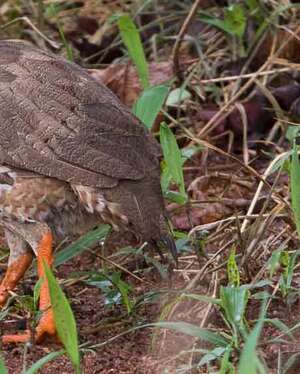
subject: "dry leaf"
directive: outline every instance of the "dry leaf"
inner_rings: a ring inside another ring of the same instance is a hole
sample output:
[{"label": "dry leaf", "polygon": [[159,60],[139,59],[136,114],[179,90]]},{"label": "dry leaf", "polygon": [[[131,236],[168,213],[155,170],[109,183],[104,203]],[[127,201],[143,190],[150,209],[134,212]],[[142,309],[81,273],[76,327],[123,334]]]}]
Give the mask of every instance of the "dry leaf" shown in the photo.
[{"label": "dry leaf", "polygon": [[[135,68],[133,65],[125,64],[113,64],[105,69],[92,69],[88,70],[92,77],[109,87],[120,99],[124,103],[131,108],[143,89],[142,88]],[[157,63],[153,62],[149,64],[150,78],[150,82],[151,86],[162,84],[171,79],[173,74],[171,62],[163,62]]]}]

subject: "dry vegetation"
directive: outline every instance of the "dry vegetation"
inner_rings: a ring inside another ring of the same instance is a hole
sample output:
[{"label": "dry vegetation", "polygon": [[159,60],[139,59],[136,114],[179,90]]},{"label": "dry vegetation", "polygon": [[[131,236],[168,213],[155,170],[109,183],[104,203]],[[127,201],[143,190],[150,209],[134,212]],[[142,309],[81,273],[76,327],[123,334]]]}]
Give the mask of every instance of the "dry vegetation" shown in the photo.
[{"label": "dry vegetation", "polygon": [[[116,0],[56,1],[0,1],[0,37],[25,39],[75,61],[90,70],[91,75],[111,88],[125,104],[131,107],[138,99],[142,108],[134,109],[162,143],[164,154],[162,182],[179,254],[179,266],[174,269],[170,282],[166,268],[148,254],[129,246],[130,241],[113,235],[105,244],[83,251],[87,245],[79,244],[80,255],[69,260],[62,259],[55,273],[70,301],[78,326],[83,372],[88,373],[210,373],[214,372],[227,373],[296,373],[300,372],[299,298],[300,276],[299,270],[300,196],[298,192],[300,173],[296,155],[300,113],[300,6],[297,1],[281,0],[216,1],[210,0],[196,1],[120,1]],[[32,295],[35,279],[33,269],[0,316],[2,330],[19,328],[33,321],[35,317]],[[46,347],[2,347],[3,355],[10,373],[24,372],[40,358],[61,348],[51,343]],[[127,13],[140,32],[146,62],[137,47],[136,39],[131,51],[118,16]],[[153,124],[149,118],[157,105],[151,97],[143,98],[148,67],[151,87],[160,85],[160,91],[153,92],[156,98],[167,97]],[[44,365],[43,373],[74,372],[66,356],[60,357]],[[154,322],[163,329],[135,328]],[[7,250],[3,246],[1,267],[5,268]],[[172,133],[176,136],[181,155],[173,142]],[[173,157],[167,157],[166,149],[169,145]],[[169,127],[159,126],[164,121]],[[180,182],[183,170],[184,184]]]}]

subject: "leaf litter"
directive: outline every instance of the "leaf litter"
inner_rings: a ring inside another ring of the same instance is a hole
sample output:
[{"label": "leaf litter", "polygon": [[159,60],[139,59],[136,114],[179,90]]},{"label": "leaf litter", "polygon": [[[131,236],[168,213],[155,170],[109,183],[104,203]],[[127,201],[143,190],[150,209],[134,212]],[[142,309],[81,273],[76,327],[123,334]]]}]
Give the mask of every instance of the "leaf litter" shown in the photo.
[{"label": "leaf litter", "polygon": [[[68,47],[72,47],[74,60],[86,67],[91,75],[112,89],[125,104],[132,107],[143,91],[137,71],[126,55],[114,16],[130,12],[141,32],[142,42],[149,65],[149,81],[151,86],[168,83],[171,90],[181,89],[185,98],[164,107],[151,131],[157,135],[160,121],[165,121],[173,132],[181,150],[197,149],[183,163],[184,182],[189,198],[188,202],[170,201],[167,207],[173,223],[180,255],[178,268],[173,271],[172,285],[157,276],[158,270],[152,270],[145,256],[141,258],[131,249],[132,239],[125,243],[116,238],[107,247],[111,260],[142,278],[143,283],[124,272],[124,277],[132,286],[135,301],[149,292],[161,294],[155,302],[145,303],[133,314],[122,318],[125,308],[121,303],[110,309],[105,306],[106,296],[98,288],[87,285],[88,273],[108,266],[99,254],[99,245],[58,267],[56,275],[69,299],[77,321],[80,344],[88,344],[82,348],[84,373],[139,373],[170,371],[204,372],[221,366],[218,358],[223,357],[223,366],[228,353],[231,365],[238,367],[241,336],[236,335],[235,347],[232,351],[212,349],[212,345],[189,335],[182,335],[180,331],[139,329],[119,337],[113,341],[108,340],[138,325],[158,321],[187,323],[230,336],[231,330],[218,305],[182,295],[178,290],[198,296],[205,295],[215,300],[228,282],[228,263],[233,246],[241,284],[249,287],[251,294],[245,313],[247,328],[253,328],[260,317],[263,290],[269,294],[267,316],[272,323],[264,322],[257,352],[270,372],[275,372],[279,362],[290,374],[299,370],[299,333],[296,327],[291,334],[293,339],[289,340],[287,330],[298,323],[298,289],[300,282],[297,259],[294,255],[299,243],[290,200],[289,174],[291,167],[285,154],[291,149],[293,139],[297,139],[299,119],[299,9],[290,3],[267,1],[264,7],[255,7],[256,1],[249,1],[245,7],[229,8],[226,1],[206,0],[193,18],[188,18],[195,1],[186,3],[161,1],[158,8],[151,4],[140,7],[137,1],[122,2],[90,1],[83,2],[57,1],[56,13],[50,12],[51,1],[45,1],[42,18],[38,20],[39,8],[34,4],[16,6],[13,1],[5,1],[0,10],[1,23],[8,23],[16,17],[27,16],[40,27],[43,33],[64,46],[59,53],[68,54],[58,29],[58,21],[63,31]],[[53,343],[47,346],[3,348],[3,356],[10,371],[18,373],[24,361],[27,368],[52,350],[59,350],[60,346]],[[14,302],[8,312],[8,316],[1,320],[1,328],[14,330],[32,322],[33,312]],[[16,24],[3,30],[3,37],[26,38],[43,48],[50,48],[28,25]],[[45,365],[42,373],[73,372],[70,362],[63,356]],[[15,293],[31,295],[34,285],[34,278],[31,272]],[[174,56],[174,37],[183,29],[185,20],[190,21]],[[271,276],[267,264],[275,251],[282,253],[273,264]],[[174,180],[169,183],[170,192],[179,192]],[[102,342],[106,344],[94,351],[87,348]],[[121,253],[113,255],[117,242]],[[249,22],[245,23],[244,12],[249,12]],[[281,161],[273,165],[276,158]]]}]

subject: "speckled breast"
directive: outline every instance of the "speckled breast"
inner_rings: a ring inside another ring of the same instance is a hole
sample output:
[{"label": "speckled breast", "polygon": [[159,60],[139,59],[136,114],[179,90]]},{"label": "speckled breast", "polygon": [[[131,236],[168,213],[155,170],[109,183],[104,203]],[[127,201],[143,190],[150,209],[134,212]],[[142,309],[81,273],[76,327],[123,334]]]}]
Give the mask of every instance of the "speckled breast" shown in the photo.
[{"label": "speckled breast", "polygon": [[[26,222],[44,222],[48,224],[52,230],[54,235],[57,240],[70,236],[81,234],[99,223],[100,217],[92,212],[87,211],[92,208],[81,203],[80,199],[68,183],[52,178],[44,177],[37,174],[10,168],[4,166],[0,166],[0,221],[7,220]],[[92,201],[91,196],[88,201]]]}]

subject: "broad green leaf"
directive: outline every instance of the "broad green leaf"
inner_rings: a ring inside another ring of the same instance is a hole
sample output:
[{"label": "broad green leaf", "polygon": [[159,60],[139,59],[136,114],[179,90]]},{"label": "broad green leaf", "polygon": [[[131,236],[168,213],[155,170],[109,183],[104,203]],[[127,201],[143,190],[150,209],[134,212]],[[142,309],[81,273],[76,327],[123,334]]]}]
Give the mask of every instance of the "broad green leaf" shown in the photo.
[{"label": "broad green leaf", "polygon": [[226,351],[229,348],[227,347],[217,347],[209,352],[203,356],[197,365],[197,367],[202,367],[200,366],[206,365],[222,356]]},{"label": "broad green leaf", "polygon": [[300,128],[299,124],[298,126],[289,125],[285,133],[285,136],[288,141],[292,144],[296,137],[297,138],[299,136],[300,132]]},{"label": "broad green leaf", "polygon": [[166,105],[169,106],[177,107],[179,104],[185,100],[190,98],[191,96],[190,92],[185,89],[179,88],[175,88],[177,89],[174,89],[170,92],[166,101]]},{"label": "broad green leaf", "polygon": [[289,160],[293,152],[291,149],[290,151],[286,152],[273,166],[270,171],[270,175],[280,169],[284,170],[282,171],[288,171],[289,173],[290,168],[289,164],[290,164]]},{"label": "broad green leaf", "polygon": [[185,195],[179,192],[175,191],[166,190],[164,193],[164,197],[170,201],[178,204],[181,205],[185,204],[187,199]]},{"label": "broad green leaf", "polygon": [[127,283],[121,279],[121,273],[117,272],[108,273],[104,271],[102,272],[95,272],[94,274],[90,273],[90,278],[85,282],[89,285],[94,286],[100,288],[104,296],[104,301],[105,305],[110,306],[122,303],[126,306],[128,314],[132,312],[133,305],[129,297],[130,292],[132,291],[132,287]]},{"label": "broad green leaf", "polygon": [[[51,352],[37,361],[28,369],[26,371],[24,374],[35,374],[38,370],[42,369],[42,367],[50,361],[51,361],[65,353],[65,350],[59,350],[61,351]],[[1,371],[0,372],[2,374]]]},{"label": "broad green leaf", "polygon": [[228,31],[228,32],[241,38],[243,37],[246,26],[247,18],[245,14],[245,11],[243,6],[239,4],[233,4],[228,7],[225,11],[225,15],[224,19],[226,27]]},{"label": "broad green leaf", "polygon": [[0,356],[0,374],[7,374],[8,372],[3,358]]},{"label": "broad green leaf", "polygon": [[183,164],[188,160],[192,158],[195,154],[203,150],[204,148],[201,146],[190,146],[181,149],[182,160]]},{"label": "broad green leaf", "polygon": [[90,247],[99,241],[103,241],[109,232],[111,226],[107,225],[102,225],[96,229],[89,232],[70,245],[64,249],[55,254],[54,267],[62,264],[76,256],[77,256]]},{"label": "broad green leaf", "polygon": [[133,108],[133,112],[144,124],[150,130],[154,122],[164,103],[169,89],[168,86],[160,85],[159,86],[155,86],[147,89],[143,91],[143,92],[136,102]]},{"label": "broad green leaf", "polygon": [[300,237],[300,166],[298,157],[297,148],[295,142],[294,143],[291,166],[290,175],[291,198],[292,208],[294,215],[295,222],[298,234],[298,237]]},{"label": "broad green leaf", "polygon": [[[186,203],[187,198],[186,194],[181,192],[175,191],[170,191],[168,188],[173,178],[170,167],[164,159],[161,163],[161,185],[164,196],[168,200],[176,203],[182,205]],[[196,146],[198,147],[190,147],[184,148],[180,150],[182,159],[182,165],[196,153],[200,151],[203,148]]]},{"label": "broad green leaf", "polygon": [[110,280],[119,291],[121,295],[123,302],[127,309],[127,313],[129,314],[132,312],[133,306],[133,305],[129,297],[129,294],[132,290],[130,285],[122,280],[121,278],[121,274],[117,272],[115,272],[110,276]]},{"label": "broad green leaf", "polygon": [[245,288],[239,287],[234,287],[230,286],[228,287],[221,287],[220,292],[222,308],[224,309],[227,320],[231,324],[234,329],[238,328],[237,329],[242,332],[244,331],[244,322],[245,312],[249,297],[249,290]]},{"label": "broad green leaf", "polygon": [[290,261],[290,256],[288,251],[285,250],[281,252],[280,255],[279,259],[280,263],[284,269],[287,269],[288,266]]},{"label": "broad green leaf", "polygon": [[235,248],[232,248],[227,264],[227,269],[228,281],[229,285],[238,286],[239,286],[240,282],[239,270],[235,260]]},{"label": "broad green leaf", "polygon": [[118,18],[118,26],[120,31],[121,37],[128,51],[129,55],[136,66],[138,73],[144,89],[149,88],[149,71],[143,48],[139,32],[136,26],[131,18],[127,15],[124,15]]},{"label": "broad green leaf", "polygon": [[182,163],[182,156],[175,137],[173,133],[165,123],[162,123],[160,127],[160,141],[164,157],[165,166],[172,177],[173,181],[178,185],[180,193],[185,197],[185,190],[183,174]]},{"label": "broad green leaf", "polygon": [[292,285],[292,282],[294,271],[296,264],[297,257],[299,256],[300,252],[299,250],[297,250],[290,256],[286,267],[285,269],[285,273],[286,285],[289,289]]},{"label": "broad green leaf", "polygon": [[211,331],[205,328],[201,328],[196,325],[184,322],[156,322],[158,323],[153,323],[145,326],[145,327],[149,326],[156,327],[173,330],[183,333],[187,335],[195,337],[210,343],[216,346],[221,347],[227,347],[229,342],[221,335],[217,333]]},{"label": "broad green leaf", "polygon": [[299,249],[291,255],[286,251],[282,251],[281,254],[280,259],[280,263],[282,266],[284,270],[280,278],[280,282],[279,282],[281,290],[284,296],[292,297],[292,292],[287,292],[292,289],[292,283],[295,266],[297,257],[298,257],[300,253]]},{"label": "broad green leaf", "polygon": [[264,14],[258,0],[247,0],[246,2],[249,9],[250,13],[249,15],[254,16],[260,25],[264,20]]},{"label": "broad green leaf", "polygon": [[67,299],[47,263],[44,260],[43,265],[44,269],[46,278],[48,282],[50,297],[53,313],[58,335],[68,354],[72,363],[73,363],[76,373],[80,373],[80,360],[78,344],[78,340],[76,324],[74,316],[71,308]]},{"label": "broad green leaf", "polygon": [[274,274],[277,268],[279,267],[280,263],[281,254],[283,250],[283,248],[279,248],[272,253],[271,257],[268,261],[266,265],[266,267],[270,274],[270,276],[271,278]]},{"label": "broad green leaf", "polygon": [[168,188],[172,180],[172,176],[168,166],[165,160],[162,160],[161,163],[161,187],[163,192],[166,193],[168,190]]}]

